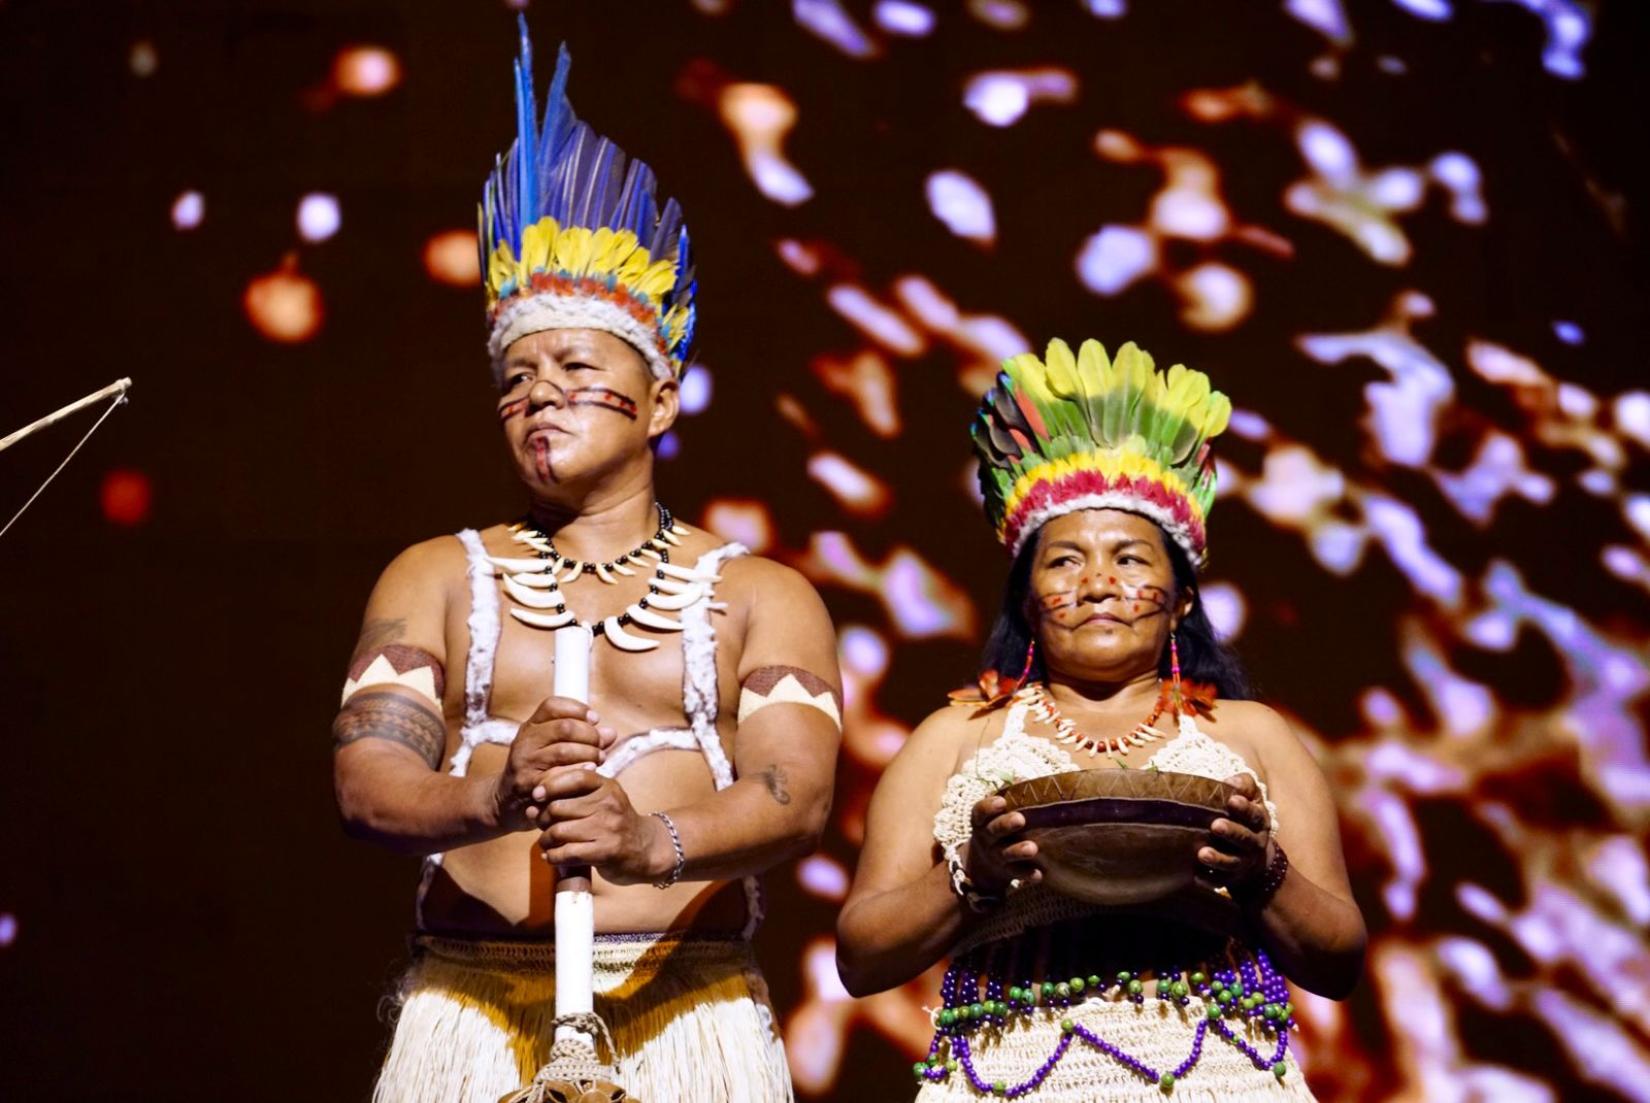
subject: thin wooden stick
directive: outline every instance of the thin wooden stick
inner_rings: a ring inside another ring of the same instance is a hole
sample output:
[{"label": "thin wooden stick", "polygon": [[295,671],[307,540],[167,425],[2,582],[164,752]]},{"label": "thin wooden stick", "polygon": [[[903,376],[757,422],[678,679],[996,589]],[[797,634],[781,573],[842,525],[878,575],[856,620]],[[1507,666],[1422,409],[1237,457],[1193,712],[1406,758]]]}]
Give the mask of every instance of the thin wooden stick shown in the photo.
[{"label": "thin wooden stick", "polygon": [[0,440],[0,452],[42,429],[46,428],[103,399],[126,393],[133,384],[130,377],[120,379],[109,385],[33,422]]}]

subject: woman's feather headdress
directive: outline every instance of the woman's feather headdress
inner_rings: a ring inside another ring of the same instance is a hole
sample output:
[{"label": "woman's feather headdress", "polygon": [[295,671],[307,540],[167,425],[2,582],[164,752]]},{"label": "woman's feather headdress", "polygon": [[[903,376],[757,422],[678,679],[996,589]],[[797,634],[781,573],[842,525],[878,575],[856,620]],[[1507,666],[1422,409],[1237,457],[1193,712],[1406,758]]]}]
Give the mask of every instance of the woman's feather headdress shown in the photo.
[{"label": "woman's feather headdress", "polygon": [[1207,375],[1178,365],[1159,373],[1150,355],[1127,342],[1112,360],[1096,340],[1085,341],[1075,357],[1065,341],[1051,340],[1044,360],[1029,352],[1008,359],[976,415],[971,434],[980,463],[979,477],[988,516],[1005,546],[1014,554],[1048,519],[1080,509],[1113,508],[1142,514],[1160,525],[1199,564],[1206,549],[1205,520],[1215,493],[1215,474],[1207,442],[1226,428],[1232,407],[1226,396],[1211,389]]},{"label": "woman's feather headdress", "polygon": [[478,237],[490,328],[489,349],[496,373],[509,344],[525,335],[554,328],[591,328],[609,332],[635,346],[658,379],[678,378],[692,349],[695,324],[695,279],[687,230],[675,199],[656,206],[654,173],[576,117],[565,92],[571,57],[563,44],[540,126],[535,98],[531,47],[525,18],[520,18],[520,54],[514,67],[517,137],[487,179],[480,208]]}]

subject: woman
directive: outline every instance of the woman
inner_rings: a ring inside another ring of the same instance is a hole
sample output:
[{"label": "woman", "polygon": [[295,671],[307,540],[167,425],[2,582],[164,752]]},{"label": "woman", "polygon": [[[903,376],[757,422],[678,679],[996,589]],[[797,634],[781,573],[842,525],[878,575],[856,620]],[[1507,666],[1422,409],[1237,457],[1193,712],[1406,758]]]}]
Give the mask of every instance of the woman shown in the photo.
[{"label": "woman", "polygon": [[[1293,1021],[1284,979],[1334,999],[1349,993],[1361,969],[1366,930],[1349,891],[1328,786],[1306,749],[1277,713],[1251,700],[1238,662],[1219,644],[1199,600],[1194,567],[1205,555],[1204,519],[1215,490],[1207,440],[1224,430],[1231,407],[1202,374],[1177,366],[1164,376],[1130,343],[1110,363],[1098,342],[1086,342],[1077,356],[1056,340],[1043,362],[1030,353],[1011,359],[984,402],[973,431],[987,511],[1014,558],[1001,613],[984,654],[981,699],[935,712],[918,727],[884,776],[872,801],[860,867],[839,921],[839,968],[848,990],[859,996],[907,982],[950,954],[929,1059],[914,1066],[921,1101],[995,1095],[1043,1100],[1313,1098],[1287,1054]],[[1018,835],[1026,821],[996,793],[1010,782],[1073,770],[1116,767],[1190,773],[1227,781],[1238,790],[1196,850],[1197,891],[1139,914],[1095,909],[1043,887],[1037,844]]]}]

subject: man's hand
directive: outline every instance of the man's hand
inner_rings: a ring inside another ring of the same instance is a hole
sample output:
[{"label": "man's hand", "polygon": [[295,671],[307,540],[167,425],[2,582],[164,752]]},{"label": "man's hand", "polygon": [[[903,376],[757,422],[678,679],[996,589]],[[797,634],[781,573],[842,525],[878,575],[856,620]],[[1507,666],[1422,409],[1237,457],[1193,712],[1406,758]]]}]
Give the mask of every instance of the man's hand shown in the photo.
[{"label": "man's hand", "polygon": [[600,764],[617,736],[613,729],[600,725],[599,715],[585,704],[565,698],[548,697],[518,732],[492,794],[498,826],[512,832],[534,828],[548,797],[549,772],[559,767],[588,765],[591,769]]},{"label": "man's hand", "polygon": [[596,773],[594,767],[576,765],[559,768],[545,777],[543,787],[548,803],[536,820],[541,827],[540,846],[547,861],[559,867],[571,865],[591,865],[610,883],[621,885],[661,881],[676,865],[675,849],[663,824],[655,816],[638,814],[617,782]]}]

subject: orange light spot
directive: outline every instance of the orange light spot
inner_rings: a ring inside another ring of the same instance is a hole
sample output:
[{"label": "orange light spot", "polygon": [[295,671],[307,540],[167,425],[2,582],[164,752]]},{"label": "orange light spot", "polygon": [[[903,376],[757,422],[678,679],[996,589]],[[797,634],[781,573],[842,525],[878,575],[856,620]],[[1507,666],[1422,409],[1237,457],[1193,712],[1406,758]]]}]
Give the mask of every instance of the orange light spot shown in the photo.
[{"label": "orange light spot", "polygon": [[319,331],[324,315],[322,297],[316,284],[298,272],[294,255],[289,254],[278,269],[250,280],[243,298],[243,306],[249,319],[262,336],[278,343],[298,343],[310,339]]},{"label": "orange light spot", "polygon": [[473,290],[479,284],[481,275],[476,234],[472,231],[452,230],[435,234],[425,242],[423,260],[428,275],[437,282]]},{"label": "orange light spot", "polygon": [[401,80],[400,62],[393,53],[383,48],[374,46],[353,46],[343,50],[335,57],[332,73],[333,84],[339,92],[349,95],[368,97],[384,94],[396,86]]}]

